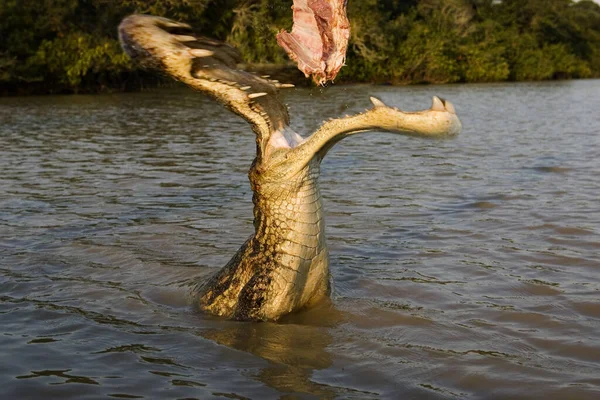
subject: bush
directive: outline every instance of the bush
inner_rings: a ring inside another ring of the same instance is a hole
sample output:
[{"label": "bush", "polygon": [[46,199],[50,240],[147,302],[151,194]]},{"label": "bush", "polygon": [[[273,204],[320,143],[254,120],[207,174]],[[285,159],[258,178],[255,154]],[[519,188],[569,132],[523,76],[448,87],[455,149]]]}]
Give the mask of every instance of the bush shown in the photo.
[{"label": "bush", "polygon": [[[338,81],[347,82],[402,83],[436,83],[558,79],[600,76],[600,5],[588,0],[502,0],[365,0],[350,1],[348,13],[351,23],[351,35],[346,67],[342,68]],[[228,41],[238,48],[248,63],[289,63],[285,53],[277,46],[275,35],[282,28],[291,29],[291,0],[113,0],[58,0],[48,1],[0,0],[0,93],[33,89],[46,92],[65,91],[71,92],[122,89],[129,84],[139,88],[145,73],[132,66],[119,47],[115,28],[123,17],[134,12],[154,14],[185,21],[198,28],[200,33]],[[160,81],[154,78],[149,83],[155,84]]]}]

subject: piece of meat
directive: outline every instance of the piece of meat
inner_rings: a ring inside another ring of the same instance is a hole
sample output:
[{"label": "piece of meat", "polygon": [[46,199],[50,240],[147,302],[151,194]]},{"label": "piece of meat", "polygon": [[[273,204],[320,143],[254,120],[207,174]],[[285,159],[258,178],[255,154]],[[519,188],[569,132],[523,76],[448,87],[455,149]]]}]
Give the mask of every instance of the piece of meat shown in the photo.
[{"label": "piece of meat", "polygon": [[291,59],[298,63],[298,67],[307,77],[311,75],[316,83],[323,84],[328,80],[333,80],[344,64],[350,31],[349,22],[346,13],[347,0],[293,0],[293,26],[290,34],[284,30],[277,34],[277,40],[280,46],[284,48]]}]

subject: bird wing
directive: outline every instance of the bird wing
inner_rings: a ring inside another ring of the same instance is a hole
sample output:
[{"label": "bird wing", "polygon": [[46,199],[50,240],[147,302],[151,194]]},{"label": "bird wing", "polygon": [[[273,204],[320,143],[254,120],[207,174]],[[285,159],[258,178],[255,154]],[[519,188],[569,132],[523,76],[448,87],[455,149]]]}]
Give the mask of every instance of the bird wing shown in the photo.
[{"label": "bird wing", "polygon": [[287,108],[278,98],[278,88],[294,86],[273,81],[239,69],[237,65],[241,60],[239,53],[236,49],[225,43],[197,36],[189,25],[164,18],[146,15],[132,15],[125,18],[119,26],[119,36],[123,49],[133,59],[139,62],[145,67],[161,71],[199,91],[205,93],[248,121],[257,135],[257,143],[263,147],[273,132],[282,129],[290,123]]}]

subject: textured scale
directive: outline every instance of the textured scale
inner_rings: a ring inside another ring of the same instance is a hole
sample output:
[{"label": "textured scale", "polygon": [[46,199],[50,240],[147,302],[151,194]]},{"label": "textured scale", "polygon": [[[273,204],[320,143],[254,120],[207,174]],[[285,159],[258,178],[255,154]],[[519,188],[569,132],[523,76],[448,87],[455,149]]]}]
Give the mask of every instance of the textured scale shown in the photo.
[{"label": "textured scale", "polygon": [[214,314],[239,319],[273,319],[273,316],[287,314],[327,296],[329,292],[329,270],[324,228],[322,201],[318,185],[319,163],[316,158],[293,180],[273,185],[268,183],[255,187],[254,198],[254,217],[255,233],[232,259],[227,266],[211,279],[203,284],[199,290],[199,303],[202,308]]}]

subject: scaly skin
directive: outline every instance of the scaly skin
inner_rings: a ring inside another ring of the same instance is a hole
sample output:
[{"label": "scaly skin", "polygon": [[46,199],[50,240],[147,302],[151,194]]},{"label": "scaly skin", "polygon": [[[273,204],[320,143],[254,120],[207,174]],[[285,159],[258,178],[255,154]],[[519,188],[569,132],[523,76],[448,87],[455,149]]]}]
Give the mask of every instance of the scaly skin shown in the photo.
[{"label": "scaly skin", "polygon": [[212,314],[238,319],[265,320],[274,319],[315,302],[329,294],[329,273],[327,247],[325,239],[322,204],[318,183],[319,163],[316,159],[291,179],[283,181],[270,181],[263,179],[264,174],[256,167],[252,168],[249,175],[254,193],[254,219],[255,233],[242,247],[227,265],[211,279],[204,284],[199,291],[199,306]]},{"label": "scaly skin", "polygon": [[327,247],[325,237],[322,202],[318,182],[320,163],[335,143],[352,134],[369,131],[386,131],[408,135],[428,137],[452,136],[460,132],[461,124],[451,103],[434,97],[431,109],[410,114],[388,106],[379,100],[371,97],[374,107],[360,114],[330,120],[305,139],[290,129],[287,109],[278,98],[278,88],[293,87],[236,69],[236,51],[226,44],[197,37],[188,25],[157,17],[134,15],[124,19],[119,28],[120,39],[127,54],[144,65],[161,71],[212,97],[249,122],[256,136],[256,157],[248,174],[253,192],[255,232],[224,268],[197,288],[194,297],[199,308],[211,314],[239,320],[274,320],[317,302],[329,294],[330,282]]}]

